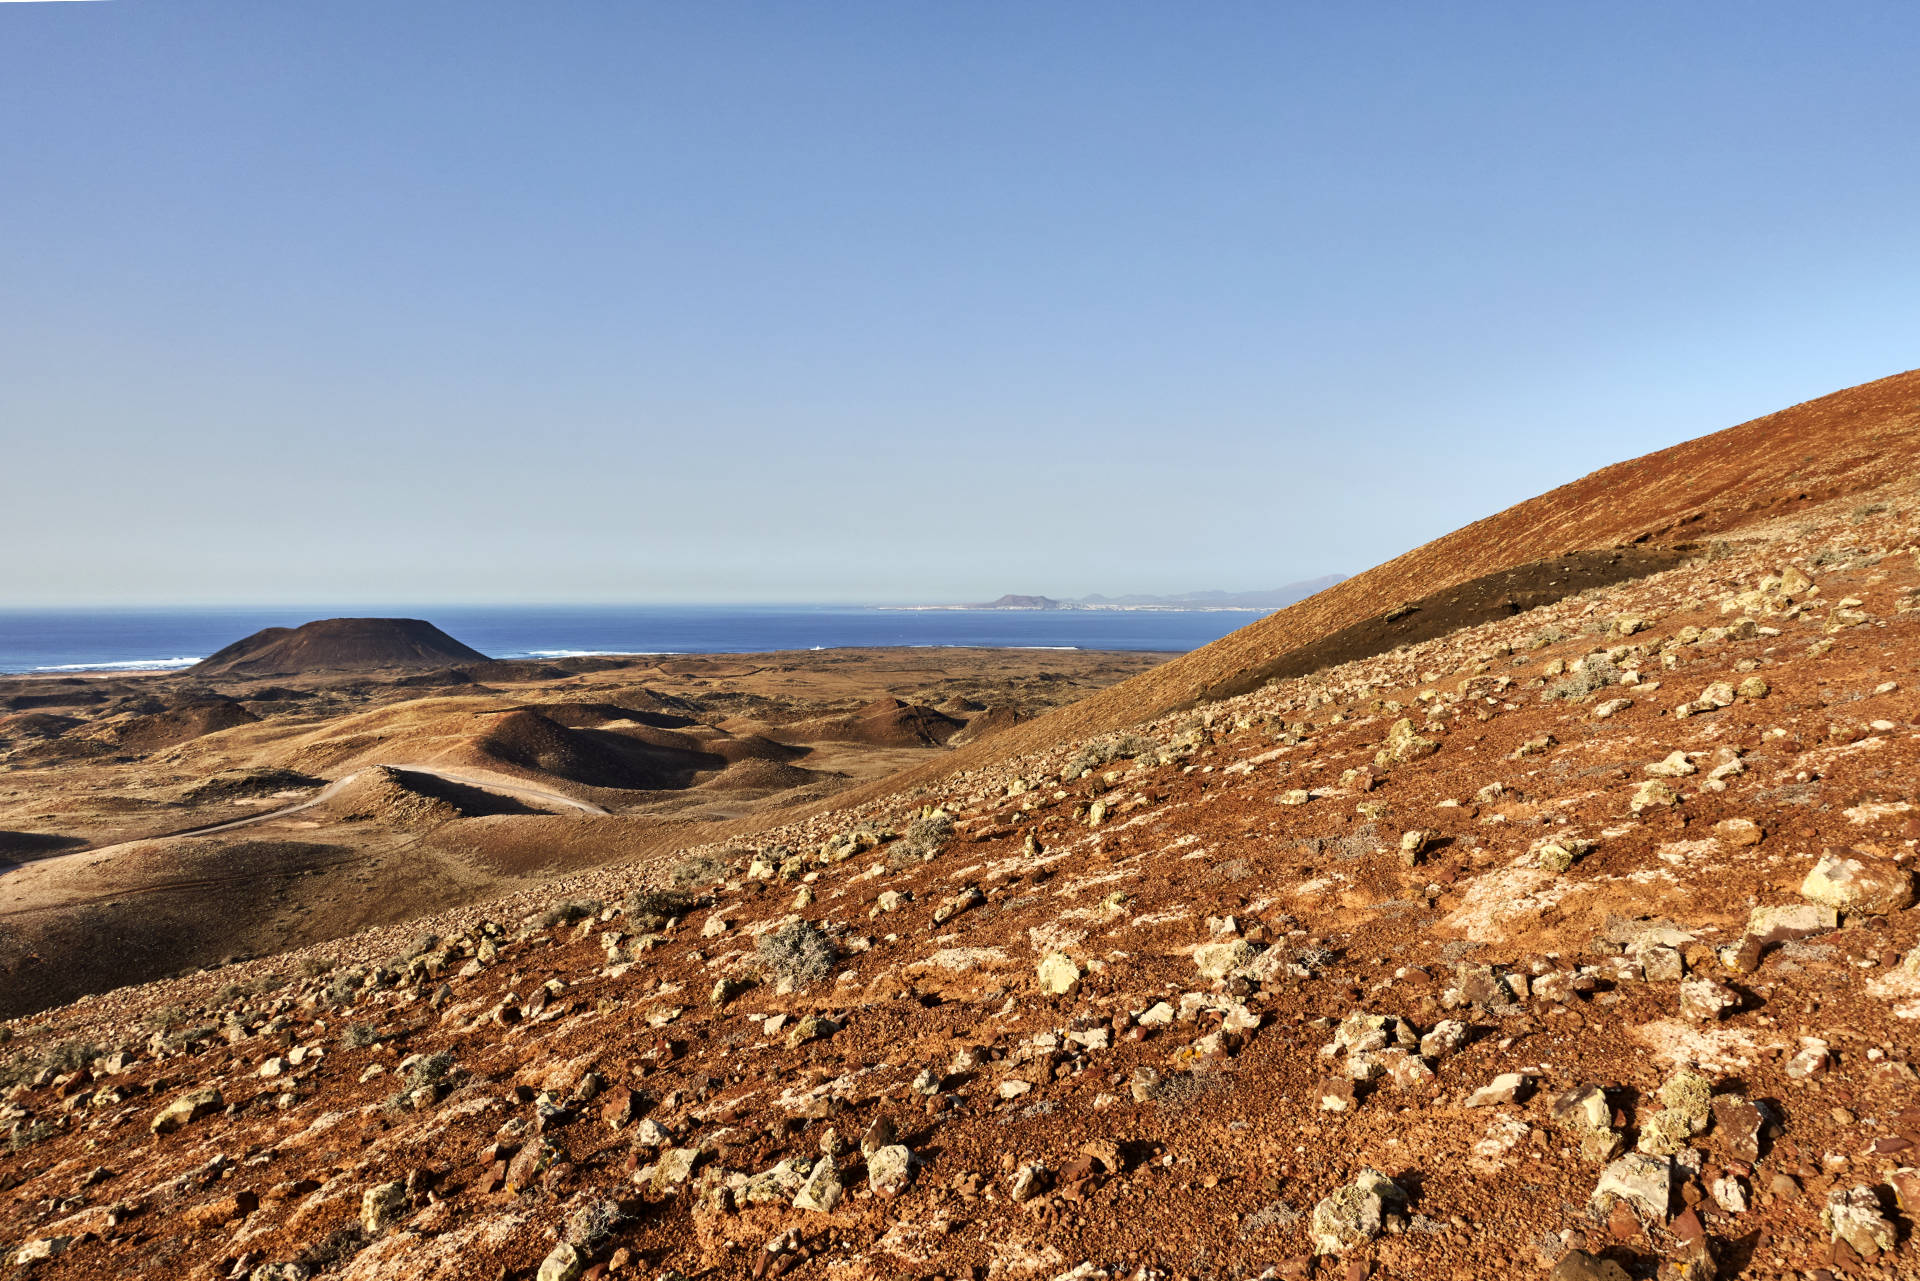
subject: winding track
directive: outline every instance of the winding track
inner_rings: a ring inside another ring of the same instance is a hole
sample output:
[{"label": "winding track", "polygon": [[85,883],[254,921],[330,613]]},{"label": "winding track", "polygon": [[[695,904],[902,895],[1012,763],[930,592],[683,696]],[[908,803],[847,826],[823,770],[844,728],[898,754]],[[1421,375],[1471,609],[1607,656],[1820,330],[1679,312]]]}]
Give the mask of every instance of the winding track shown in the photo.
[{"label": "winding track", "polygon": [[[447,771],[427,766],[409,764],[367,767],[391,769],[401,773],[422,774],[457,784],[531,800],[548,802],[595,815],[607,815],[609,811],[592,803],[558,793],[521,784]],[[364,773],[365,769],[354,771],[330,783],[311,799],[278,809],[251,815],[217,824],[171,833],[170,838],[203,836],[288,816],[318,806]],[[108,846],[85,852],[97,853],[117,847]]]}]

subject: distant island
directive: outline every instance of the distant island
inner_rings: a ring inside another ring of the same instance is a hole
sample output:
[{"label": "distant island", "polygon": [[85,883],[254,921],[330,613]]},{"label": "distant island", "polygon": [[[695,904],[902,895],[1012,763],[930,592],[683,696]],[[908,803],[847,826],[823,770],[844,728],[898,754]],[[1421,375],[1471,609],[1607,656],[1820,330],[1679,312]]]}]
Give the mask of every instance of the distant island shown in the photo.
[{"label": "distant island", "polygon": [[1234,592],[1212,590],[1173,595],[1132,594],[1112,597],[1094,594],[1078,598],[1058,599],[1040,595],[1006,594],[993,601],[983,603],[889,607],[905,610],[998,610],[1021,611],[1122,610],[1270,612],[1298,602],[1347,578],[1337,573],[1262,591]]}]

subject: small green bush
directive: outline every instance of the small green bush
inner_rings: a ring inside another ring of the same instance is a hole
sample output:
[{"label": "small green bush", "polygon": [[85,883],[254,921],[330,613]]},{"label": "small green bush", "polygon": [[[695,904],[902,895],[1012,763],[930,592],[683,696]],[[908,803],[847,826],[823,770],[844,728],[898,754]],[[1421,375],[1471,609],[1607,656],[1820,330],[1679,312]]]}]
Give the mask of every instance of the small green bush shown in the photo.
[{"label": "small green bush", "polygon": [[634,929],[652,931],[664,928],[669,921],[684,916],[695,907],[694,897],[681,891],[651,889],[641,889],[633,892],[626,901],[625,911]]},{"label": "small green bush", "polygon": [[341,1034],[341,1044],[348,1049],[364,1048],[378,1043],[381,1039],[377,1027],[369,1023],[356,1023],[351,1025]]},{"label": "small green bush", "polygon": [[31,1121],[21,1123],[15,1126],[8,1138],[8,1149],[10,1153],[18,1153],[52,1137],[58,1130],[48,1119],[37,1118]]},{"label": "small green bush", "polygon": [[712,884],[725,878],[732,868],[732,862],[715,854],[700,854],[691,856],[675,864],[669,873],[669,881],[676,888],[684,890]]},{"label": "small green bush", "polygon": [[540,917],[541,928],[551,928],[558,925],[567,924],[598,915],[604,906],[600,900],[567,900],[551,906]]},{"label": "small green bush", "polygon": [[1573,671],[1547,688],[1542,697],[1544,701],[1562,700],[1577,701],[1586,698],[1598,690],[1619,683],[1624,672],[1602,656],[1590,656],[1579,670]]},{"label": "small green bush", "polygon": [[403,1076],[403,1082],[408,1090],[412,1090],[441,1083],[450,1075],[455,1063],[454,1055],[449,1051],[442,1050],[422,1058],[409,1065]]}]

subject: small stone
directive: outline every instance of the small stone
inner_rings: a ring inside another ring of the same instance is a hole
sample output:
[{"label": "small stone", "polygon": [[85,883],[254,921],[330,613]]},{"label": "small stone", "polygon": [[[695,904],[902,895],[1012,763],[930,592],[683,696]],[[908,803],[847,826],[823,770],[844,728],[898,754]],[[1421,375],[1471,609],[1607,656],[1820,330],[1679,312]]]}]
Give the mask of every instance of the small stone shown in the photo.
[{"label": "small stone", "polygon": [[555,1247],[541,1263],[536,1275],[536,1281],[577,1281],[585,1270],[585,1259],[578,1248],[572,1244],[563,1242]]},{"label": "small stone", "polygon": [[1811,1037],[1800,1037],[1800,1048],[1787,1063],[1784,1070],[1788,1076],[1797,1079],[1804,1079],[1825,1071],[1831,1062],[1828,1044],[1822,1039]]},{"label": "small stone", "polygon": [[1738,847],[1754,846],[1760,843],[1764,836],[1764,832],[1757,823],[1747,818],[1731,818],[1715,823],[1713,830],[1716,837],[1727,844]]},{"label": "small stone", "polygon": [[1903,1167],[1895,1169],[1887,1181],[1894,1192],[1896,1206],[1910,1217],[1920,1211],[1920,1169]]},{"label": "small stone", "polygon": [[1016,1204],[1030,1200],[1044,1189],[1050,1173],[1044,1166],[1037,1163],[1029,1163],[1021,1166],[1016,1172],[1010,1186],[1010,1197]]},{"label": "small stone", "polygon": [[1726,1175],[1714,1180],[1710,1189],[1714,1201],[1725,1213],[1738,1215],[1747,1212],[1749,1204],[1747,1187],[1742,1179],[1732,1175]]},{"label": "small stone", "polygon": [[1751,1162],[1759,1160],[1764,1129],[1768,1117],[1760,1105],[1736,1095],[1725,1095],[1713,1100],[1711,1105],[1717,1145],[1738,1160]]},{"label": "small stone", "polygon": [[1331,1112],[1349,1112],[1356,1103],[1355,1083],[1350,1076],[1341,1075],[1324,1078],[1319,1088],[1319,1103],[1321,1110]]},{"label": "small stone", "polygon": [[1525,1075],[1518,1073],[1505,1073],[1497,1076],[1488,1084],[1474,1091],[1466,1100],[1466,1107],[1480,1107],[1520,1102],[1530,1090],[1532,1084]]},{"label": "small stone", "polygon": [[1680,983],[1680,1012],[1683,1017],[1698,1022],[1713,1022],[1722,1018],[1729,1012],[1738,1008],[1740,996],[1728,986],[1706,976],[1694,976]]},{"label": "small stone", "polygon": [[156,1134],[172,1133],[191,1123],[222,1109],[225,1105],[221,1091],[215,1087],[203,1087],[180,1095],[171,1101],[156,1114],[151,1123],[152,1132]]},{"label": "small stone", "polygon": [[1697,767],[1689,761],[1685,752],[1676,750],[1660,761],[1645,766],[1643,772],[1655,778],[1673,778],[1691,775],[1697,773]]},{"label": "small stone", "polygon": [[1589,1254],[1581,1250],[1573,1250],[1561,1258],[1549,1275],[1549,1281],[1630,1281],[1629,1275],[1618,1262]]},{"label": "small stone", "polygon": [[1737,687],[1735,692],[1742,698],[1750,700],[1765,699],[1771,692],[1769,683],[1761,676],[1752,675],[1743,680]]}]

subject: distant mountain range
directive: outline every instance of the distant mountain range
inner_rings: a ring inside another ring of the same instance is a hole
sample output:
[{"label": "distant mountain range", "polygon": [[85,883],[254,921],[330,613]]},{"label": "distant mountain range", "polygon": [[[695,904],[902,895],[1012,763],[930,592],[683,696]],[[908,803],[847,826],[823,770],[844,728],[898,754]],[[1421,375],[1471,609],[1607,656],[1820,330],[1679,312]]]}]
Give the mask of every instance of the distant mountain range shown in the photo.
[{"label": "distant mountain range", "polygon": [[1079,598],[1057,599],[1039,595],[1008,594],[990,602],[964,605],[923,607],[941,609],[1057,610],[1208,610],[1273,611],[1302,600],[1343,580],[1347,575],[1334,574],[1262,591],[1234,592],[1211,590],[1175,595],[1132,594],[1112,597],[1094,594]]}]

